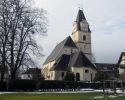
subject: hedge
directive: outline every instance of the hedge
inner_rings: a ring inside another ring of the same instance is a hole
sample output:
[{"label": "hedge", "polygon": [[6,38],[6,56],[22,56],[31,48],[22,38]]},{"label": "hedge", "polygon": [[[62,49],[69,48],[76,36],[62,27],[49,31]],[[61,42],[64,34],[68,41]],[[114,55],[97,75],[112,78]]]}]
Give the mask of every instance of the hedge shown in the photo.
[{"label": "hedge", "polygon": [[36,86],[37,82],[36,80],[9,80],[7,86],[8,91],[31,91],[36,90]]},{"label": "hedge", "polygon": [[0,91],[7,91],[7,87],[6,82],[1,82],[0,80]]},{"label": "hedge", "polygon": [[[98,89],[102,89],[103,87],[103,83],[99,82],[91,82],[93,83],[87,82],[82,82],[70,81],[66,81],[50,80],[43,80],[45,81],[41,80],[10,80],[6,82],[0,82],[0,91],[28,91],[41,90],[58,89],[58,90],[62,89],[66,90],[67,89],[75,89],[79,90],[77,89],[87,88]],[[117,83],[117,87],[120,88],[121,88],[121,83],[119,83],[121,82]],[[110,84],[108,82],[105,87],[108,88],[110,88]],[[125,87],[125,82],[123,82],[123,87]]]}]

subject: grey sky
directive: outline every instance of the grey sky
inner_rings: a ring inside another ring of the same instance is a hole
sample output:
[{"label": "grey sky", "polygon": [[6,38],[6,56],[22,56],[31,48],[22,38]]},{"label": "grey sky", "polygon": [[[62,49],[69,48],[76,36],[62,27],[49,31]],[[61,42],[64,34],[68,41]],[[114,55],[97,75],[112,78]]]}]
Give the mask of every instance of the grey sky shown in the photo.
[{"label": "grey sky", "polygon": [[39,60],[41,63],[42,64],[46,58],[52,51],[56,45],[58,43],[64,39],[72,33],[72,25],[74,20],[75,20],[78,10],[79,5],[80,3],[82,7],[85,15],[89,24],[90,24],[90,28],[92,32],[92,49],[96,59],[96,63],[97,62],[117,63],[117,61],[122,51],[125,51],[125,8],[124,3],[125,5],[125,0],[35,0],[35,3],[34,3],[37,7],[41,7],[48,11],[49,25],[49,29],[47,34],[48,36],[40,39],[39,43],[43,46],[44,50],[43,52],[46,56],[43,58],[39,59]]}]

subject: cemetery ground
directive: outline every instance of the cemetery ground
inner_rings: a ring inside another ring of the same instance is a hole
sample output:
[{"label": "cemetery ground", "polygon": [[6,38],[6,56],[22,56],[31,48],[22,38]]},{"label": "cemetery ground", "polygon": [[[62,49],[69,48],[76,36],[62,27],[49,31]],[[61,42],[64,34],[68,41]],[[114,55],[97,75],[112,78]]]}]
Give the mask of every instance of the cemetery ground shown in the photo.
[{"label": "cemetery ground", "polygon": [[96,92],[80,93],[69,93],[71,92],[67,93],[34,93],[36,92],[32,93],[25,93],[21,92],[23,93],[10,93],[0,94],[0,100],[125,100],[125,96],[123,95],[117,94],[113,95],[115,94],[105,94],[101,92]]}]

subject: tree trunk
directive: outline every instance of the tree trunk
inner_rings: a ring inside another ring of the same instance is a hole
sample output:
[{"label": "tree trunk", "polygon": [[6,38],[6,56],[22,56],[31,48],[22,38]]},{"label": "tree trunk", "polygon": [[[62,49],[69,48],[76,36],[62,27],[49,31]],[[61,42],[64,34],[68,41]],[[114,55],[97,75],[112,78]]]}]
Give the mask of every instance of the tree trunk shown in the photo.
[{"label": "tree trunk", "polygon": [[1,77],[0,81],[3,82],[4,80],[4,76],[5,72],[3,71],[1,71]]},{"label": "tree trunk", "polygon": [[14,71],[12,72],[11,73],[11,79],[14,80],[16,79],[16,72]]}]

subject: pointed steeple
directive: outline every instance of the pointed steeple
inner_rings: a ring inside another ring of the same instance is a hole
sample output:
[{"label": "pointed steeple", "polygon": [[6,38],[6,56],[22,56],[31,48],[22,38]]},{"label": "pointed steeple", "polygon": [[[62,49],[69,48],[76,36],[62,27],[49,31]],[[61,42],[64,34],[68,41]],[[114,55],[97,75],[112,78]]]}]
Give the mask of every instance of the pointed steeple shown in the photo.
[{"label": "pointed steeple", "polygon": [[82,10],[79,9],[78,14],[76,20],[78,23],[84,20],[86,20],[85,16]]},{"label": "pointed steeple", "polygon": [[81,28],[81,24],[80,24],[83,20],[88,26],[88,27],[87,31],[90,32],[92,31],[90,29],[88,23],[85,16],[83,12],[84,11],[79,9],[76,19],[77,27],[77,29],[81,31],[82,29]]}]

